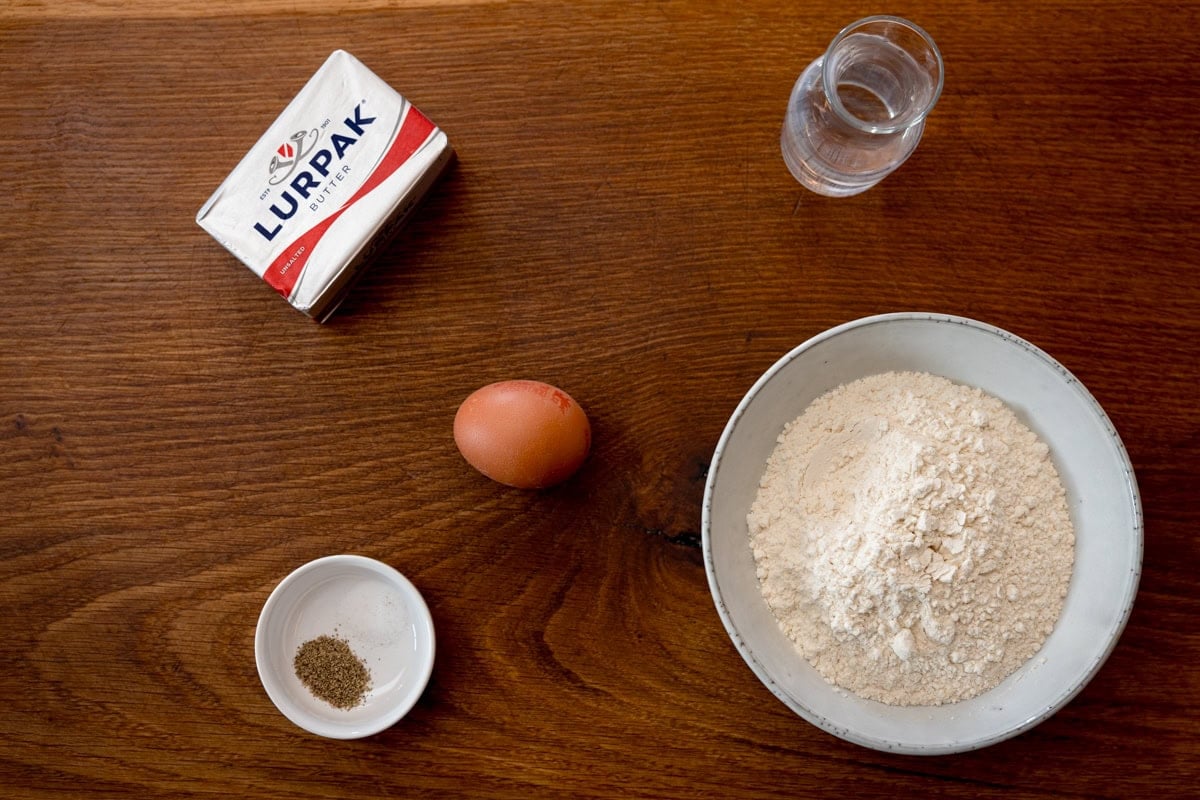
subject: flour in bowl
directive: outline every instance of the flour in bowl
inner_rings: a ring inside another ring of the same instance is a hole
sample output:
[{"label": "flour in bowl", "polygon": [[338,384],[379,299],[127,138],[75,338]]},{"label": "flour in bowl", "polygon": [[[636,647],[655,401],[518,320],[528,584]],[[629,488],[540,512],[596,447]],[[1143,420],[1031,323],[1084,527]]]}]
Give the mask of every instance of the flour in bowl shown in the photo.
[{"label": "flour in bowl", "polygon": [[1036,653],[1058,620],[1074,563],[1074,535],[1063,486],[1045,445],[1003,402],[980,391],[925,373],[890,372],[848,383],[817,399],[780,434],[747,520],[763,597],[798,650],[829,682],[864,697],[895,705],[937,705],[968,699],[994,687]]}]

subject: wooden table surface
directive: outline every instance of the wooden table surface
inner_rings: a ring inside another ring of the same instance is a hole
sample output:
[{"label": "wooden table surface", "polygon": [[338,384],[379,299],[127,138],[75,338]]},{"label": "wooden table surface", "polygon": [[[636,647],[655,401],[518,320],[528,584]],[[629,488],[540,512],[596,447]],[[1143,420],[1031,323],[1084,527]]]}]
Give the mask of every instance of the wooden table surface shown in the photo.
[{"label": "wooden table surface", "polygon": [[[882,8],[857,2],[472,3],[468,2],[9,2],[0,11],[2,317],[0,332],[0,790],[5,797],[807,796],[1070,797],[1188,796],[1200,781],[1200,510],[1200,179],[1200,5],[1181,2],[906,0],[885,10],[917,20],[941,45],[946,85],[917,153],[894,176],[860,197],[831,201],[800,189],[781,162],[777,132],[792,81],[844,23]],[[714,446],[733,408],[755,379],[786,351],[824,329],[869,314],[910,310],[963,314],[1004,328],[1046,349],[1084,382],[1115,422],[1136,469],[1145,509],[1145,568],[1132,618],[1110,661],[1073,703],[1029,733],[981,751],[945,757],[890,756],[844,742],[796,717],[754,678],[727,637],[709,594],[700,548],[700,498]],[[318,326],[292,309],[194,224],[195,211],[327,55],[337,47],[351,51],[447,130],[460,158],[330,323]],[[291,725],[260,687],[252,648],[257,615],[274,585],[299,564],[342,551],[376,557],[405,572],[427,597],[440,647],[431,683],[410,715],[385,733],[352,743],[318,739]],[[458,403],[483,383],[517,377],[544,379],[574,394],[593,420],[595,448],[581,473],[542,493],[506,489],[474,473],[457,454],[450,429]]]}]

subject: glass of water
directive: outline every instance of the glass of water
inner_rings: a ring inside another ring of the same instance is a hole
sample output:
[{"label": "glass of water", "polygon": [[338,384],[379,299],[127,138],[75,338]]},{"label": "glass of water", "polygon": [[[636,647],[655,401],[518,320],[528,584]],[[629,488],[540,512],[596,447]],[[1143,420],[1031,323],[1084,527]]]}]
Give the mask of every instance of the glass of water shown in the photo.
[{"label": "glass of water", "polygon": [[939,98],[943,83],[943,57],[931,37],[916,24],[895,16],[871,16],[850,24],[835,37],[825,54],[813,62],[798,78],[791,95],[781,135],[782,155],[791,173],[802,185],[822,195],[841,197],[857,194],[874,186],[907,159],[921,139],[925,118]]}]

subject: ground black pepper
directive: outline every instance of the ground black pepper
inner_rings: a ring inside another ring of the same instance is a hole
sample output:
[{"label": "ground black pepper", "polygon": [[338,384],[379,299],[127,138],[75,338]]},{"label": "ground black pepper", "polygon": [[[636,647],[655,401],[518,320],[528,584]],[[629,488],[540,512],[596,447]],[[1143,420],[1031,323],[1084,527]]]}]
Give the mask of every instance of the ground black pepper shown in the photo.
[{"label": "ground black pepper", "polygon": [[365,664],[353,651],[346,640],[334,636],[323,635],[299,645],[294,660],[295,674],[314,696],[339,709],[349,709],[361,704],[370,685],[370,675]]}]

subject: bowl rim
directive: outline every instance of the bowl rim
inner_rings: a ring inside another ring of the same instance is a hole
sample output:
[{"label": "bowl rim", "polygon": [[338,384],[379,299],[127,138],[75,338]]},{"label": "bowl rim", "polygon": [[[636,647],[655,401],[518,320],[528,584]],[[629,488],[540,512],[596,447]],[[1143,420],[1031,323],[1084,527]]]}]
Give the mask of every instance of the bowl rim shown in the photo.
[{"label": "bowl rim", "polygon": [[[339,554],[321,557],[297,567],[280,581],[267,598],[260,613],[255,633],[255,662],[260,681],[270,700],[289,721],[308,732],[327,738],[347,740],[368,737],[391,727],[408,713],[421,697],[431,678],[436,655],[436,633],[431,613],[421,593],[407,577],[389,564],[370,557],[351,554]],[[414,664],[414,678],[409,691],[401,695],[399,701],[382,708],[379,713],[353,727],[330,724],[301,711],[281,685],[268,665],[273,661],[269,653],[269,621],[273,615],[282,612],[281,602],[290,586],[316,572],[344,569],[349,567],[379,575],[401,593],[418,629],[429,632],[427,637],[421,637],[420,660]]]},{"label": "bowl rim", "polygon": [[[1020,735],[1044,721],[1068,704],[1096,675],[1115,648],[1129,620],[1140,582],[1144,553],[1144,518],[1139,489],[1127,449],[1107,414],[1089,390],[1063,365],[1036,345],[1001,328],[968,317],[932,312],[893,312],[854,319],[820,332],[793,348],[771,365],[752,385],[739,402],[724,428],[714,451],[703,494],[701,528],[702,549],[707,580],[714,603],[726,631],[738,652],[763,685],[795,713],[814,725],[840,738],[871,749],[910,755],[942,755],[980,749]],[[782,689],[754,654],[734,624],[722,595],[711,544],[712,507],[713,495],[725,448],[753,399],[776,374],[806,351],[827,340],[858,328],[874,325],[913,321],[920,322],[952,323],[984,332],[1023,348],[1060,374],[1088,406],[1111,437],[1125,472],[1131,499],[1136,556],[1127,580],[1119,618],[1110,632],[1104,648],[1085,672],[1041,712],[1001,732],[945,745],[917,745],[863,734],[834,723]]]}]

